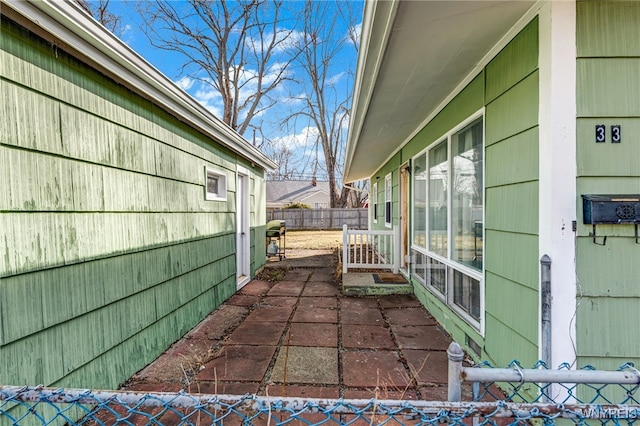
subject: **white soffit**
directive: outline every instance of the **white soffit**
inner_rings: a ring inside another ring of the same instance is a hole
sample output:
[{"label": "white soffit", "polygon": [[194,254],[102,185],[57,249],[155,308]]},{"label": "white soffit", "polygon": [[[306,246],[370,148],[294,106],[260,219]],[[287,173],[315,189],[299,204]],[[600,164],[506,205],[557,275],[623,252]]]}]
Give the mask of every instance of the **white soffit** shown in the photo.
[{"label": "white soffit", "polygon": [[[344,181],[348,182],[370,177],[391,155],[423,126],[426,118],[433,116],[454,91],[461,89],[461,84],[479,72],[488,54],[534,5],[534,0],[524,1],[410,1],[366,3],[363,36],[358,68],[347,151]],[[393,19],[393,26],[389,29],[389,19]]]}]

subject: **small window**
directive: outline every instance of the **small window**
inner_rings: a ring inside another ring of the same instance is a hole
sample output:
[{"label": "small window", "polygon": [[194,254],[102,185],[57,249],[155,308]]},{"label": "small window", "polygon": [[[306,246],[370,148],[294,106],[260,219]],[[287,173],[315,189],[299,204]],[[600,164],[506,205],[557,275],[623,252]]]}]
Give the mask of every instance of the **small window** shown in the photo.
[{"label": "small window", "polygon": [[392,209],[392,175],[388,174],[385,178],[385,227],[391,227],[392,217],[391,213]]},{"label": "small window", "polygon": [[376,181],[372,186],[372,193],[373,217],[373,222],[377,224],[378,214],[378,186]]},{"label": "small window", "polygon": [[206,166],[205,171],[205,199],[213,201],[226,201],[227,197],[226,188],[226,176],[224,173],[220,172]]}]

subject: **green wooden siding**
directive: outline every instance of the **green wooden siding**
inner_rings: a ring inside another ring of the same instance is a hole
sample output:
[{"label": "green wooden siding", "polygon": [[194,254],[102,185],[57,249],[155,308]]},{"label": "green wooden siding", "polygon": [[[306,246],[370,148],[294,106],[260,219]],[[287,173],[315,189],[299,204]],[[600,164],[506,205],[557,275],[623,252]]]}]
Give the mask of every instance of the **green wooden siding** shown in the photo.
[{"label": "green wooden siding", "polygon": [[[619,1],[582,1],[577,3],[577,195],[578,225],[577,266],[579,284],[578,307],[576,320],[578,365],[592,364],[602,368],[616,368],[625,361],[639,362],[640,347],[637,339],[631,338],[623,328],[640,323],[640,289],[636,278],[640,275],[639,246],[633,241],[633,225],[606,225],[597,227],[597,234],[608,237],[605,246],[593,244],[590,225],[582,225],[582,194],[640,194],[640,174],[638,146],[636,136],[640,130],[640,101],[637,95],[640,91],[640,40],[637,36],[640,25],[640,3]],[[596,144],[594,140],[594,124],[607,125],[607,143]],[[609,125],[622,125],[622,144],[611,144]]]},{"label": "green wooden siding", "polygon": [[[103,388],[114,388],[147,364],[236,291],[236,169],[239,164],[249,170],[251,255],[252,274],[264,264],[265,193],[264,171],[188,127],[160,109],[3,17],[0,42],[1,113],[0,120],[0,176],[3,190],[0,200],[3,257],[0,261],[0,375],[5,385],[35,384]],[[227,174],[227,202],[205,201],[205,170],[206,165]]]}]

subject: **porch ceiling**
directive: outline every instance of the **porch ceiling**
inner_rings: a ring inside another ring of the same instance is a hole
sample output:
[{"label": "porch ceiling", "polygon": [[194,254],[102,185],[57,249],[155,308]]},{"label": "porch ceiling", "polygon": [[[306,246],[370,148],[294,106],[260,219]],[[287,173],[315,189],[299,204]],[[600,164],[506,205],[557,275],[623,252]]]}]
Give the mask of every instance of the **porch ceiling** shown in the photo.
[{"label": "porch ceiling", "polygon": [[411,138],[425,123],[425,119],[434,115],[449,95],[459,89],[466,78],[477,73],[484,65],[483,60],[502,38],[534,4],[533,0],[504,1],[390,1],[366,2],[361,43],[345,164],[344,181],[348,182],[371,177],[377,168]]}]

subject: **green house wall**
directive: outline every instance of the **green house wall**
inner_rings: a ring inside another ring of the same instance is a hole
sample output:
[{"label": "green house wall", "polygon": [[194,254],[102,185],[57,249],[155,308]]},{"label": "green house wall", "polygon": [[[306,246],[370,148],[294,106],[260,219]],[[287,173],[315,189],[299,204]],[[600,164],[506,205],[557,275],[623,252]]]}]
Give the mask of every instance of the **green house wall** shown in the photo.
[{"label": "green house wall", "polygon": [[[0,110],[0,179],[3,191],[0,200],[3,257],[0,262],[0,380],[5,385],[43,385],[113,389],[151,361],[236,291],[236,169],[239,165],[250,171],[251,274],[264,264],[265,199],[263,170],[185,125],[149,101],[138,96],[3,16],[0,41]],[[227,174],[227,202],[205,201],[205,165]]]},{"label": "green house wall", "polygon": [[[417,281],[413,280],[415,294],[449,334],[473,356],[474,352],[469,345],[470,340],[482,349],[477,356],[503,365],[515,358],[532,364],[538,358],[538,302],[537,279],[538,262],[537,229],[538,217],[538,20],[534,19],[447,105],[408,143],[374,174],[372,182],[378,177],[379,222],[372,229],[382,229],[384,225],[384,176],[389,172],[393,173],[393,224],[398,225],[398,185],[400,165],[433,144],[442,140],[442,136],[484,107],[485,135],[485,239],[484,243],[485,269],[484,283],[485,299],[485,334],[466,322]],[[519,206],[519,214],[513,214],[513,205]],[[520,300],[517,305],[511,300]]]},{"label": "green house wall", "polygon": [[[577,243],[578,307],[576,319],[578,363],[596,365],[600,368],[617,368],[626,361],[640,362],[640,342],[636,337],[635,326],[640,323],[640,245],[635,244],[633,225],[597,225],[597,235],[607,236],[606,246],[594,244],[591,236],[592,226],[583,224],[581,194],[640,194],[640,144],[637,136],[640,132],[640,81],[638,77],[640,73],[640,2],[617,2],[579,1],[577,5],[577,186],[578,236]],[[597,123],[607,125],[606,142],[596,144],[594,140],[594,127]],[[618,144],[611,143],[610,125],[622,125],[622,142]]]}]

